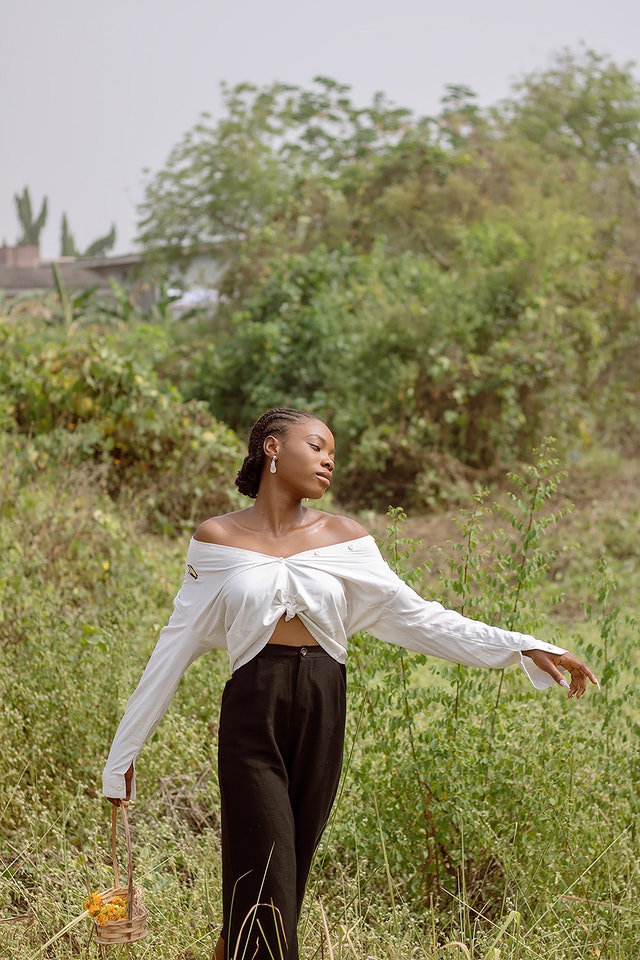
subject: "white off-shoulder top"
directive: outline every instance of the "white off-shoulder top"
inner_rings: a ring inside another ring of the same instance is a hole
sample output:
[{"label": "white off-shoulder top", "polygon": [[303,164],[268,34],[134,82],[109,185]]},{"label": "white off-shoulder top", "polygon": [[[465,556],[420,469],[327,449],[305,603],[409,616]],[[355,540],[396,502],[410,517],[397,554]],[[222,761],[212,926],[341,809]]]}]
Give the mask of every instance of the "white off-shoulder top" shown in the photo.
[{"label": "white off-shoulder top", "polygon": [[423,599],[388,567],[371,535],[282,557],[190,539],[183,580],[168,624],[163,628],[139,684],[129,700],[111,747],[102,779],[105,796],[125,797],[124,775],[160,722],[187,667],[199,656],[212,648],[228,650],[231,673],[249,661],[267,644],[282,616],[288,619],[298,616],[315,640],[338,662],[346,662],[349,636],[362,631],[406,649],[471,666],[501,668],[518,663],[538,690],[552,685],[554,680],[521,653],[532,648],[560,654],[565,650],[528,635],[496,628],[444,608],[440,603]]}]

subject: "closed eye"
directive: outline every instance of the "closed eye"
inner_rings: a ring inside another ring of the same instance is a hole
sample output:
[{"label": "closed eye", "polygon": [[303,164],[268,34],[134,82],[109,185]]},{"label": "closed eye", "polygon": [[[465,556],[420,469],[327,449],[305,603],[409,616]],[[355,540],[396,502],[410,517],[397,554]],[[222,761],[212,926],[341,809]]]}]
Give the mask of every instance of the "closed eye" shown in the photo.
[{"label": "closed eye", "polygon": [[[306,441],[311,448],[316,452],[322,452],[323,450],[327,450],[327,455],[335,466],[335,453],[328,450],[328,445],[323,438],[319,438],[319,442],[308,438],[307,436]],[[316,436],[312,434],[311,436]]]}]

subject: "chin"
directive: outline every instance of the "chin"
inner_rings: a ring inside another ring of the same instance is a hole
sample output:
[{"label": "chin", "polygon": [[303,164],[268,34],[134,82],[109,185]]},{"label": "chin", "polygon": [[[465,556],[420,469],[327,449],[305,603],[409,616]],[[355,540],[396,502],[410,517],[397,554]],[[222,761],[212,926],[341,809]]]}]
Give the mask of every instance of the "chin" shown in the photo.
[{"label": "chin", "polygon": [[304,495],[304,499],[311,501],[318,501],[322,499],[327,491],[328,488],[323,487],[319,488],[317,486],[313,489],[307,491]]}]

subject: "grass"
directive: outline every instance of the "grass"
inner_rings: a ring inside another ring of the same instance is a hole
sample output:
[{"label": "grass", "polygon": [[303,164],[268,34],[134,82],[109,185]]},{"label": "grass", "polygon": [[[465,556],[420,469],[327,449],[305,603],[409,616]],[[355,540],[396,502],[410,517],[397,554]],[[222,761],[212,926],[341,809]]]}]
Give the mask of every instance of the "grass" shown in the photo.
[{"label": "grass", "polygon": [[[496,697],[497,676],[437,667],[364,640],[353,648],[347,769],[341,797],[319,851],[301,924],[301,947],[304,960],[441,960],[459,957],[474,960],[636,960],[640,915],[639,850],[635,827],[639,805],[635,628],[632,619],[639,582],[638,462],[594,455],[577,463],[557,497],[577,504],[547,535],[555,558],[535,589],[536,613],[547,635],[572,636],[566,644],[591,653],[604,668],[605,639],[613,668],[604,695],[568,705],[556,692],[537,696],[511,671],[504,681],[491,737],[486,713]],[[8,960],[65,959],[101,956],[82,907],[86,891],[110,886],[109,809],[99,790],[100,770],[113,730],[168,611],[182,567],[185,542],[149,532],[134,511],[119,511],[85,467],[63,474],[53,466],[30,473],[14,440],[4,440],[0,504],[0,715],[2,799],[0,803],[0,954]],[[220,924],[219,810],[214,768],[217,706],[226,675],[225,656],[214,654],[194,664],[139,764],[140,798],[130,811],[136,874],[151,913],[149,938],[127,948],[107,948],[102,955],[193,960],[211,957]],[[442,595],[456,531],[446,516],[408,520],[403,535],[427,541],[414,557],[431,562],[422,589]],[[604,557],[611,587],[601,602],[593,580]],[[367,517],[366,524],[382,533],[384,519]],[[485,534],[500,527],[494,515],[486,518]]]}]

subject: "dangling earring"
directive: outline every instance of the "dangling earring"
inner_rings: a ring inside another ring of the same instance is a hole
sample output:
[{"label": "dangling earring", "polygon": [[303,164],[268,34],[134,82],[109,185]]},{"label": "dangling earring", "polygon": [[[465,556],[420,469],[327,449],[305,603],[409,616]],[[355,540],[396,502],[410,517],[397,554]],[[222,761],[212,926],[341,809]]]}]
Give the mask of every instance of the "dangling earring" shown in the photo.
[{"label": "dangling earring", "polygon": [[276,464],[276,456],[273,456],[270,467],[270,473],[274,475],[277,471]]}]

